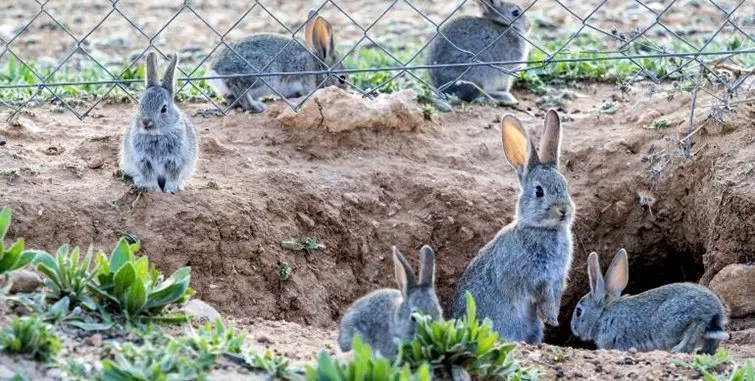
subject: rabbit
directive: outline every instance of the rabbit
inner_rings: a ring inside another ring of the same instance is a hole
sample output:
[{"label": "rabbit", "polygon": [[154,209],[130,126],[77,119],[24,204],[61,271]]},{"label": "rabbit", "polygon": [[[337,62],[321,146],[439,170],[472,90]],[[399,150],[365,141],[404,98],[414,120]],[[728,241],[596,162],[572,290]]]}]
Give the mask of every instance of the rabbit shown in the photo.
[{"label": "rabbit", "polygon": [[[473,55],[480,53],[474,61],[483,62],[526,61],[529,50],[529,45],[525,38],[530,29],[530,23],[520,7],[514,3],[503,0],[480,0],[480,17],[464,16],[453,19],[440,29],[440,35],[431,44],[426,65],[473,63]],[[506,72],[516,68],[516,64],[467,67],[460,66],[429,69],[429,75],[433,86],[447,93],[452,94],[467,102],[471,102],[482,94],[481,89],[502,105],[514,105],[519,102],[510,92],[512,84],[513,74]]]},{"label": "rabbit", "polygon": [[396,338],[401,341],[410,340],[414,337],[416,330],[413,313],[421,312],[435,320],[442,319],[442,311],[435,292],[434,281],[434,253],[430,246],[426,245],[420,249],[420,270],[418,282],[412,268],[395,246],[393,248],[393,257],[396,280],[400,290],[390,289],[380,289],[358,299],[346,310],[339,325],[338,342],[342,352],[351,351],[352,342],[355,335],[359,335],[361,339],[384,357],[393,357],[397,352]]},{"label": "rabbit", "polygon": [[479,318],[490,318],[496,331],[506,340],[537,344],[543,341],[544,322],[557,327],[559,309],[572,259],[572,224],[575,208],[569,194],[567,181],[558,168],[561,133],[561,124],[557,111],[549,110],[545,118],[545,130],[538,150],[518,119],[510,114],[502,117],[502,136],[504,153],[509,163],[515,168],[521,188],[514,221],[505,227],[488,243],[484,246],[466,268],[456,287],[452,302],[452,317],[459,318],[466,314],[465,291],[469,291],[475,299]]},{"label": "rabbit", "polygon": [[[211,65],[210,76],[265,72],[298,72],[327,70],[329,66],[336,71],[343,68],[335,49],[331,25],[326,19],[316,14],[315,10],[310,10],[305,30],[305,42],[315,55],[289,37],[272,34],[260,34],[230,45],[230,49],[225,49]],[[256,113],[262,113],[266,107],[258,98],[277,95],[273,88],[285,98],[296,98],[309,94],[321,85],[325,87],[333,85],[346,89],[349,75],[343,74],[331,75],[321,74],[300,76],[288,75],[258,77],[233,77],[222,79],[211,80],[211,84],[217,93],[225,97],[228,104],[239,104],[243,109]]]},{"label": "rabbit", "polygon": [[146,89],[139,102],[137,115],[123,135],[120,150],[120,167],[133,181],[136,186],[151,191],[174,192],[183,188],[184,184],[195,172],[198,153],[198,143],[195,129],[191,121],[176,105],[174,101],[176,86],[175,82],[178,57],[174,54],[161,82],[158,77],[157,56],[153,51],[147,55],[146,74]]},{"label": "rabbit", "polygon": [[628,283],[628,260],[626,251],[622,249],[616,253],[603,279],[597,253],[593,252],[588,256],[588,271],[590,290],[577,304],[572,316],[571,329],[574,334],[584,340],[594,341],[599,349],[627,350],[633,347],[640,351],[665,350],[688,353],[701,346],[701,352],[711,354],[715,352],[721,341],[728,338],[726,331],[727,309],[715,293],[701,285],[690,283],[677,283],[669,284],[632,296],[620,294]]}]

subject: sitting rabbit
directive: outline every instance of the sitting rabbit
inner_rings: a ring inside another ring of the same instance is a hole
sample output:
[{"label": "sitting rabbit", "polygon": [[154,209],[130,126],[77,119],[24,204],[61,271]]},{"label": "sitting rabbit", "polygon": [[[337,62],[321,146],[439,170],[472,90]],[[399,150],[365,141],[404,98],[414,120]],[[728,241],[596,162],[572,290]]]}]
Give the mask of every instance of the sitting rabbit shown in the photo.
[{"label": "sitting rabbit", "polygon": [[[212,64],[210,75],[253,74],[264,72],[293,72],[318,71],[342,68],[335,50],[332,28],[328,21],[311,10],[308,16],[308,21],[305,28],[305,41],[312,53],[289,37],[272,34],[260,34],[252,36],[245,40],[231,44],[229,49],[224,50]],[[321,75],[288,75],[257,77],[232,77],[210,81],[218,94],[224,96],[229,104],[238,103],[243,109],[258,113],[263,112],[266,108],[260,97],[273,96],[277,93],[286,98],[294,98],[304,96],[321,87],[333,85],[346,89],[348,78],[347,74]]]},{"label": "sitting rabbit", "polygon": [[339,326],[338,342],[342,352],[350,351],[354,336],[359,335],[362,340],[383,356],[392,357],[397,353],[396,339],[403,341],[412,339],[416,331],[413,313],[420,312],[436,320],[442,319],[442,312],[434,288],[434,254],[431,248],[426,245],[421,248],[419,281],[417,281],[414,271],[399,251],[393,246],[393,257],[396,279],[400,290],[390,289],[376,290],[354,302],[345,312]]},{"label": "sitting rabbit", "polygon": [[574,311],[571,323],[572,332],[584,340],[593,340],[600,349],[628,350],[633,347],[640,351],[667,350],[690,353],[700,345],[703,353],[713,354],[722,340],[728,338],[726,331],[727,311],[720,299],[714,292],[700,285],[691,283],[675,283],[666,285],[632,296],[620,294],[628,283],[628,265],[627,252],[622,248],[615,256],[606,273],[605,280],[602,274],[597,253],[591,253],[588,258],[588,269],[590,292],[581,298]]},{"label": "sitting rabbit", "polygon": [[[441,34],[432,42],[426,65],[449,64],[458,64],[474,62],[521,62],[526,61],[530,47],[525,39],[531,24],[518,5],[504,0],[480,0],[481,13],[480,17],[468,16],[457,17],[439,29]],[[470,102],[480,96],[482,90],[503,105],[513,105],[519,102],[510,92],[514,74],[505,72],[515,69],[518,64],[504,64],[500,65],[442,67],[429,69],[431,83],[445,92],[455,95],[465,101]],[[474,54],[480,54],[473,60]]]},{"label": "sitting rabbit", "polygon": [[146,89],[140,100],[136,117],[123,135],[120,150],[120,167],[133,181],[136,186],[152,191],[173,192],[183,188],[184,183],[192,176],[195,171],[198,153],[198,143],[195,129],[191,121],[176,105],[174,100],[176,88],[175,77],[178,59],[174,53],[161,83],[158,77],[156,53],[150,52],[147,57],[146,74]]}]

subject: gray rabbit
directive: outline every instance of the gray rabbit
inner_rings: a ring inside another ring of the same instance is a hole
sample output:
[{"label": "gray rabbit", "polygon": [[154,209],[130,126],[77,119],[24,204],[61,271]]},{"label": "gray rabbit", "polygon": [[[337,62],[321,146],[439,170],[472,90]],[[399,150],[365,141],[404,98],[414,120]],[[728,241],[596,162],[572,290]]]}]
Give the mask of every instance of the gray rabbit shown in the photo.
[{"label": "gray rabbit", "polygon": [[[469,63],[473,61],[473,55],[480,53],[475,60],[479,62],[521,62],[527,59],[529,45],[525,38],[530,28],[530,23],[519,6],[511,2],[500,0],[480,0],[480,17],[462,16],[451,21],[440,29],[441,34],[432,42],[427,60],[427,65]],[[429,73],[432,84],[436,87],[448,86],[443,91],[455,95],[469,103],[481,95],[480,88],[503,105],[513,105],[519,102],[510,92],[513,74],[505,72],[515,69],[517,64],[500,65],[474,66],[460,78],[459,77],[469,67],[459,66],[429,69]]]},{"label": "gray rabbit", "polygon": [[581,298],[572,314],[571,331],[584,340],[593,340],[600,349],[628,350],[633,347],[640,351],[663,350],[690,353],[700,346],[703,353],[713,354],[722,340],[729,338],[726,329],[727,311],[720,299],[714,292],[700,285],[689,283],[673,283],[649,290],[637,295],[621,297],[621,293],[628,283],[628,265],[627,252],[623,248],[615,255],[603,279],[597,253],[591,253],[588,258],[588,272],[591,292]]},{"label": "gray rabbit", "polygon": [[191,177],[195,170],[198,152],[198,144],[195,129],[188,117],[176,106],[174,100],[176,88],[175,77],[178,59],[174,53],[162,81],[158,79],[157,56],[153,51],[147,55],[146,76],[146,89],[139,102],[137,115],[123,135],[120,151],[120,168],[133,179],[134,184],[138,187],[152,191],[173,192],[183,188],[185,181]]},{"label": "gray rabbit", "polygon": [[436,320],[442,319],[442,312],[434,288],[434,251],[426,245],[420,249],[420,267],[419,280],[417,281],[414,271],[399,251],[393,246],[393,257],[396,279],[400,290],[390,289],[380,289],[358,299],[345,312],[339,326],[338,340],[341,350],[345,352],[350,351],[354,336],[359,335],[362,340],[383,356],[392,357],[397,353],[396,339],[402,341],[409,340],[414,337],[416,330],[413,313],[420,312]]},{"label": "gray rabbit", "polygon": [[[226,75],[265,72],[291,72],[318,71],[342,68],[335,48],[331,24],[312,10],[308,14],[308,21],[305,28],[305,42],[315,55],[289,37],[272,34],[260,34],[230,45],[230,49],[225,49],[212,64],[210,75]],[[265,111],[265,104],[258,98],[277,95],[263,80],[253,77],[231,77],[210,81],[217,93],[225,97],[229,105],[235,102],[244,109],[257,113]],[[260,77],[285,98],[294,98],[306,95],[321,86],[325,87],[333,85],[346,89],[348,78],[347,74],[321,75],[298,76],[288,75]]]},{"label": "gray rabbit", "polygon": [[558,169],[561,129],[559,115],[551,109],[545,116],[545,128],[538,154],[532,141],[517,118],[509,114],[502,119],[502,136],[504,152],[508,161],[516,170],[521,187],[514,221],[502,229],[478,254],[467,267],[457,285],[452,302],[452,317],[459,318],[465,314],[466,308],[464,293],[469,290],[475,300],[480,318],[490,318],[499,334],[508,341],[523,341],[529,343],[541,343],[543,338],[544,322],[557,327],[560,304],[572,258],[572,235],[571,230],[574,211],[574,205],[570,198],[566,180]]}]

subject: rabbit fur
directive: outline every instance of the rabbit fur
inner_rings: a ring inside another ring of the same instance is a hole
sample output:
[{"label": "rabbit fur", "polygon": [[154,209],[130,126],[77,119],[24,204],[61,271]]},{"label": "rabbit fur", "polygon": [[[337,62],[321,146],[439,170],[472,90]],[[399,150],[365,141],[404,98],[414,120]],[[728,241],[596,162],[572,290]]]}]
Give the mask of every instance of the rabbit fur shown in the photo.
[{"label": "rabbit fur", "polygon": [[543,341],[544,322],[557,327],[561,300],[572,259],[572,222],[575,208],[569,194],[566,180],[558,169],[561,129],[559,116],[553,109],[546,113],[544,132],[539,151],[535,149],[534,144],[517,118],[509,114],[502,119],[502,137],[505,156],[517,173],[521,188],[517,205],[515,220],[500,231],[495,238],[482,248],[466,269],[458,283],[452,301],[452,317],[457,318],[464,316],[466,311],[465,291],[469,291],[475,299],[479,318],[490,318],[499,334],[508,341],[516,341],[537,344]]},{"label": "rabbit fur", "polygon": [[178,57],[174,54],[162,80],[158,78],[157,57],[153,51],[147,55],[146,74],[146,88],[139,102],[137,115],[123,135],[120,150],[120,167],[131,178],[137,187],[152,191],[174,192],[182,188],[195,171],[198,153],[198,143],[195,129],[191,121],[176,105],[174,101],[176,86],[175,82]]},{"label": "rabbit fur", "polygon": [[346,310],[339,325],[338,338],[339,346],[343,352],[350,351],[354,336],[359,335],[363,341],[385,357],[393,357],[397,351],[396,340],[402,341],[409,340],[414,337],[416,330],[413,313],[421,312],[435,320],[442,319],[442,311],[434,289],[434,251],[426,245],[420,249],[420,271],[418,281],[412,268],[399,251],[393,246],[393,257],[396,280],[400,290],[380,289],[358,299]]},{"label": "rabbit fur", "polygon": [[[318,71],[331,69],[342,69],[342,65],[336,52],[331,25],[326,19],[316,14],[315,10],[310,10],[305,29],[305,41],[312,53],[300,44],[288,37],[274,34],[258,34],[230,45],[230,49],[225,49],[211,65],[210,76],[266,72],[291,72]],[[255,113],[263,112],[267,106],[259,98],[280,95],[286,98],[296,98],[309,94],[321,85],[325,87],[333,85],[346,89],[348,78],[346,74],[321,74],[300,76],[287,75],[258,77],[234,77],[211,80],[211,84],[217,93],[225,97],[229,105],[236,105]]]},{"label": "rabbit fur", "polygon": [[[521,62],[526,60],[529,50],[529,43],[524,39],[530,28],[530,23],[518,5],[504,0],[480,0],[480,17],[462,16],[451,21],[440,29],[441,34],[432,42],[427,60],[427,65],[444,64],[456,64],[474,62]],[[516,69],[517,64],[504,64],[506,65],[465,67],[461,66],[429,69],[431,84],[444,92],[455,95],[468,103],[482,95],[481,89],[499,103],[505,105],[513,105],[519,102],[510,92],[514,74],[509,71]],[[473,55],[480,53],[475,59]]]},{"label": "rabbit fur", "polygon": [[628,281],[628,260],[626,251],[622,249],[614,256],[604,278],[602,274],[597,253],[591,253],[588,258],[588,269],[590,292],[581,298],[572,314],[571,329],[574,334],[584,340],[594,341],[598,348],[624,350],[635,348],[640,351],[663,350],[690,353],[700,346],[703,353],[713,354],[722,340],[729,338],[726,332],[727,310],[720,298],[712,291],[700,285],[691,283],[677,283],[669,284],[632,296],[620,296]]}]

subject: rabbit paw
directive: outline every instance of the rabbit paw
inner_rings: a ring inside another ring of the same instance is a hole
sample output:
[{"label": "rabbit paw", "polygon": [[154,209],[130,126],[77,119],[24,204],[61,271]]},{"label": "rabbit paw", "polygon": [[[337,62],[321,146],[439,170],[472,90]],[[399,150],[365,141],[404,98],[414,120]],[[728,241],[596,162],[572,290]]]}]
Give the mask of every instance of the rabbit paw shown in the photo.
[{"label": "rabbit paw", "polygon": [[496,100],[500,105],[509,106],[515,105],[519,103],[517,99],[508,91],[496,91],[490,93],[490,96]]}]

